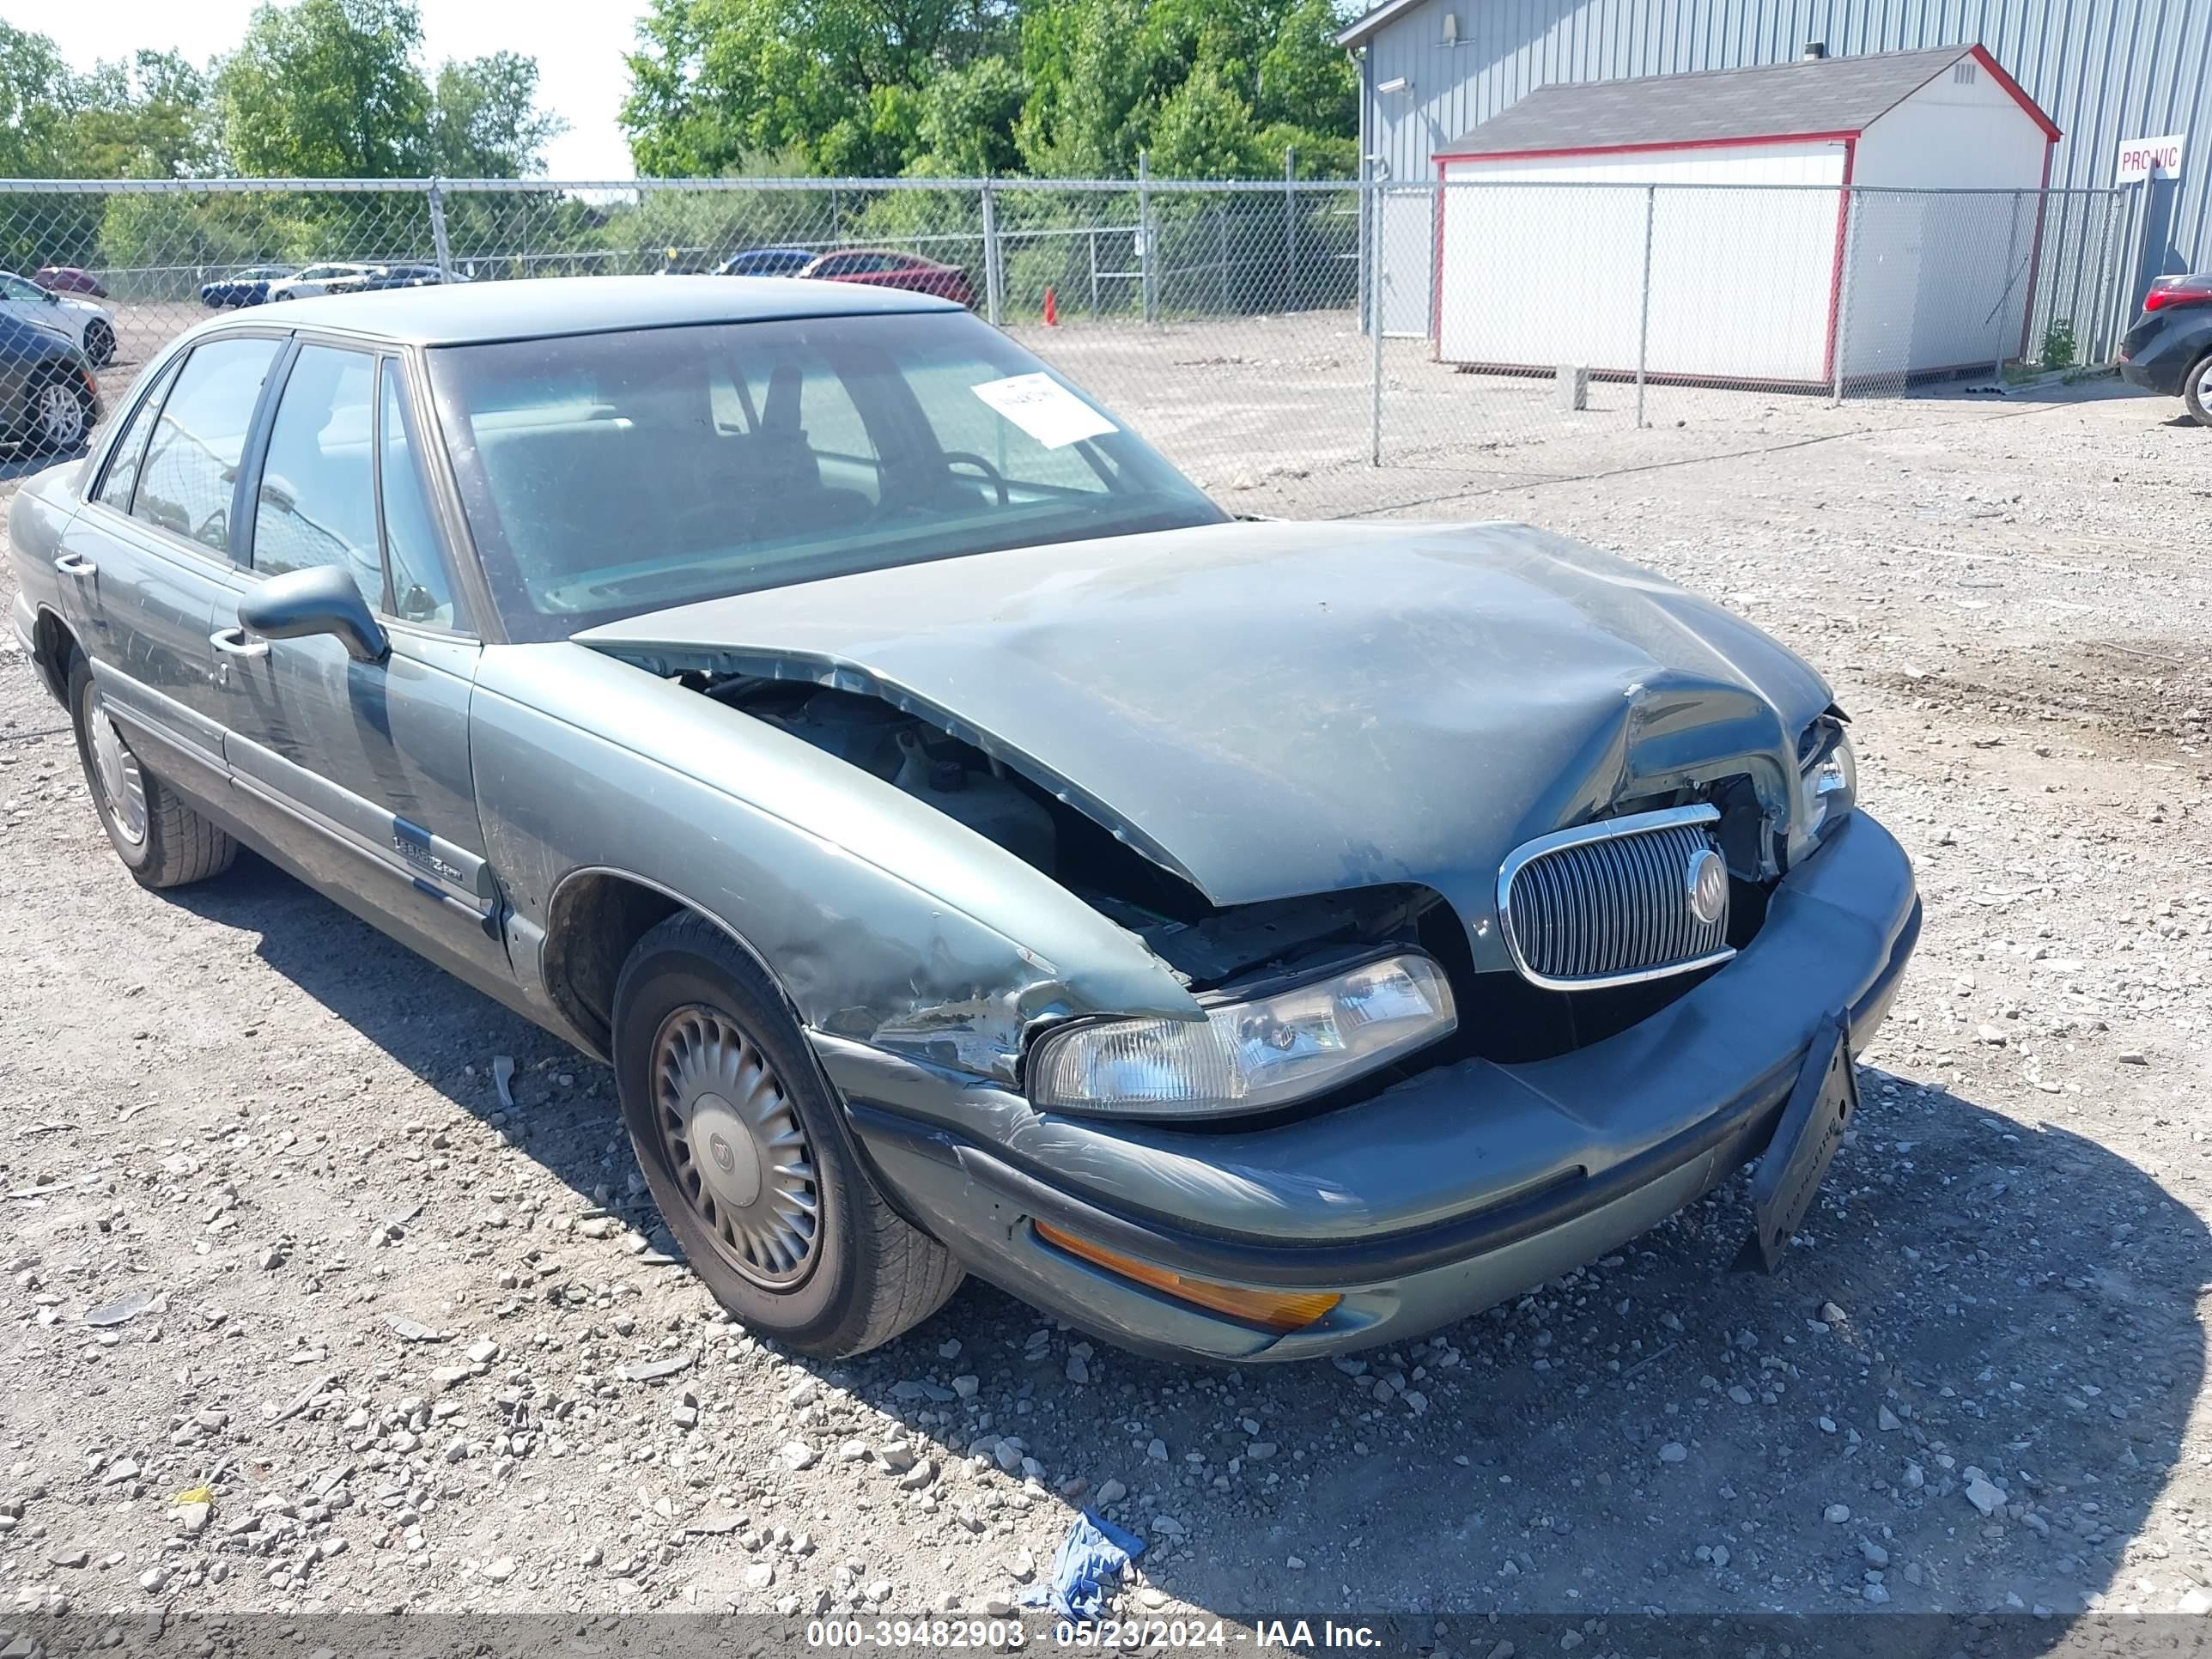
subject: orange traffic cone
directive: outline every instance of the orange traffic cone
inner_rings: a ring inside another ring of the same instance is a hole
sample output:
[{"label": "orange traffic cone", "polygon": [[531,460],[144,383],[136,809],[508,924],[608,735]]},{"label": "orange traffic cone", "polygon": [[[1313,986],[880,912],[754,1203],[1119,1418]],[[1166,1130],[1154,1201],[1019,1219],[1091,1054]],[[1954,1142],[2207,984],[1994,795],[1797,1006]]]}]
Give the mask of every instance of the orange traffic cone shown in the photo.
[{"label": "orange traffic cone", "polygon": [[1057,326],[1057,315],[1055,298],[1053,287],[1048,285],[1044,289],[1042,320],[1046,326]]}]

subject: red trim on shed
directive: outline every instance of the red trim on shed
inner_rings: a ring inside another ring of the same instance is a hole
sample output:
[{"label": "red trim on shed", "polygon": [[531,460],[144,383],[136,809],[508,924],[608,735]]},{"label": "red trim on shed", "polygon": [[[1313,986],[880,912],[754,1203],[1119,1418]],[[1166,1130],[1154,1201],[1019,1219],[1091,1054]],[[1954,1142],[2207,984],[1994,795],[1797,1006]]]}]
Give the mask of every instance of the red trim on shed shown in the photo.
[{"label": "red trim on shed", "polygon": [[1824,352],[1824,378],[1832,385],[1837,374],[1842,300],[1856,143],[1856,137],[1845,140],[1840,184],[1838,216],[1833,250]]},{"label": "red trim on shed", "polygon": [[2003,68],[1985,46],[1978,43],[1972,47],[1969,54],[1988,70],[1999,85],[2030,115],[2054,144],[2063,135],[2062,131]]},{"label": "red trim on shed", "polygon": [[2040,252],[2048,208],[2048,195],[2054,158],[2056,140],[2047,141],[2040,191],[2038,200],[2036,225],[2030,252],[2026,303],[2023,313],[2020,352],[2021,360],[2025,362],[2028,355],[2035,298],[2036,284],[2039,277]]}]

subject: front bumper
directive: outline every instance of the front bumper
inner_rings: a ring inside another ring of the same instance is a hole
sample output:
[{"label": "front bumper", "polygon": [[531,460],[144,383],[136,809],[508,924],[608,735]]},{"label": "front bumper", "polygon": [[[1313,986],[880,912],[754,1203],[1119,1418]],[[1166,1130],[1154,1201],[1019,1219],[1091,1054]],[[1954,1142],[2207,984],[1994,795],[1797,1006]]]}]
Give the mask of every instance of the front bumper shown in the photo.
[{"label": "front bumper", "polygon": [[[1039,1115],[1008,1090],[816,1032],[823,1066],[844,1096],[859,1145],[890,1200],[981,1277],[1127,1347],[1231,1360],[1300,1358],[1410,1338],[1508,1299],[1610,1250],[1691,1202],[1765,1149],[1821,1017],[1847,1009],[1856,1048],[1885,1017],[1918,933],[1920,912],[1908,860],[1882,826],[1860,812],[1778,885],[1759,934],[1724,968],[1633,1029],[1559,1058],[1511,1067],[1474,1060],[1427,1071],[1360,1103],[1285,1126],[1247,1132],[1199,1133]],[[1284,1337],[1147,1290],[1038,1238],[1036,1219],[1158,1267],[1242,1287],[1328,1289],[1344,1297],[1320,1322]]]}]

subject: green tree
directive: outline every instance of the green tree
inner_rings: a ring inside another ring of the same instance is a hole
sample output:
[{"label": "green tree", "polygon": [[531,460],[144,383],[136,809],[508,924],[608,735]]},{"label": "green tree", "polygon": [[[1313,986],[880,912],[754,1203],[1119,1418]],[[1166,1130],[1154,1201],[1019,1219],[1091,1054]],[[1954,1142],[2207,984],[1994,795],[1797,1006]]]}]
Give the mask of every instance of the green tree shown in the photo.
[{"label": "green tree", "polygon": [[216,80],[227,147],[242,173],[259,176],[369,179],[413,176],[426,170],[431,96],[413,61],[422,37],[419,15],[410,0],[300,0],[289,9],[265,3],[256,11],[240,47],[221,64]]},{"label": "green tree", "polygon": [[795,149],[815,170],[892,173],[911,161],[920,141],[921,93],[935,76],[1000,49],[1009,38],[1012,0],[654,0],[638,27],[639,50],[629,57],[633,88],[622,115],[639,171],[648,175],[720,174],[764,153]]},{"label": "green tree", "polygon": [[544,146],[568,128],[567,121],[538,107],[538,67],[534,58],[504,51],[471,60],[446,62],[437,76],[429,117],[428,154],[433,172],[453,178],[513,178],[543,171]]},{"label": "green tree", "polygon": [[1018,66],[1003,58],[989,57],[940,74],[922,91],[918,135],[921,153],[908,170],[943,177],[964,178],[1008,174],[1019,169],[1022,156],[1013,134],[1026,98],[1026,87]]},{"label": "green tree", "polygon": [[179,54],[141,50],[131,63],[103,62],[82,82],[70,125],[72,169],[88,178],[186,178],[209,176],[222,170],[220,128],[211,105],[208,77]]},{"label": "green tree", "polygon": [[1351,58],[1334,41],[1341,24],[1332,0],[1297,0],[1276,26],[1273,40],[1258,61],[1254,114],[1263,123],[1285,125],[1325,140],[1340,140],[1356,149],[1358,118],[1358,80]]},{"label": "green tree", "polygon": [[1226,179],[1258,176],[1279,165],[1279,150],[1273,157],[1263,152],[1250,108],[1211,64],[1201,64],[1164,102],[1152,125],[1151,163],[1154,172],[1166,178]]},{"label": "green tree", "polygon": [[60,176],[69,171],[65,161],[70,116],[76,100],[75,80],[51,39],[0,21],[0,176],[33,178]]}]

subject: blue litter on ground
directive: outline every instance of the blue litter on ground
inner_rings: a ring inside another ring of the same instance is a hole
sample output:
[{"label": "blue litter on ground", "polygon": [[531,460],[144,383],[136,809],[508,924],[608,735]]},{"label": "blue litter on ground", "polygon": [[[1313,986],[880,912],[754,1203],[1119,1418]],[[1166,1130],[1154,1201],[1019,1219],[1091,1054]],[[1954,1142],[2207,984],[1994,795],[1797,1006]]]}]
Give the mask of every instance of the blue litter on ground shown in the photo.
[{"label": "blue litter on ground", "polygon": [[1023,1594],[1024,1605],[1048,1607],[1058,1617],[1075,1621],[1096,1620],[1103,1612],[1107,1597],[1136,1557],[1146,1550],[1146,1540],[1086,1510],[1077,1516],[1055,1557],[1048,1580]]}]

